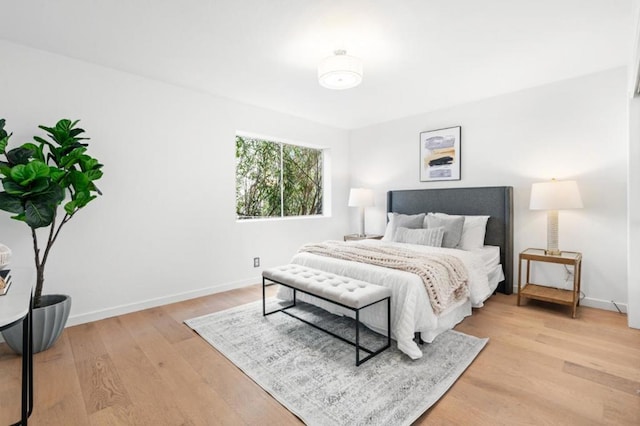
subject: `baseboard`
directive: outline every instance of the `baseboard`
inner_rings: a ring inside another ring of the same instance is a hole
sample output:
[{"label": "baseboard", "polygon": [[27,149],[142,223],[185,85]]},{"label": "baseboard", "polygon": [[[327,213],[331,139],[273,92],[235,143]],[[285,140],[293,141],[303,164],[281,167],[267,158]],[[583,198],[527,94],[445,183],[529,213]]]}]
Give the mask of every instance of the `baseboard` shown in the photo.
[{"label": "baseboard", "polygon": [[69,316],[66,327],[82,324],[129,313],[191,299],[248,286],[261,282],[259,277],[232,282],[205,288],[147,300],[86,313]]},{"label": "baseboard", "polygon": [[606,310],[617,312],[616,305],[622,313],[627,314],[627,304],[619,302],[612,303],[615,301],[592,298],[588,297],[584,297],[580,302],[580,305],[583,306],[591,307]]}]

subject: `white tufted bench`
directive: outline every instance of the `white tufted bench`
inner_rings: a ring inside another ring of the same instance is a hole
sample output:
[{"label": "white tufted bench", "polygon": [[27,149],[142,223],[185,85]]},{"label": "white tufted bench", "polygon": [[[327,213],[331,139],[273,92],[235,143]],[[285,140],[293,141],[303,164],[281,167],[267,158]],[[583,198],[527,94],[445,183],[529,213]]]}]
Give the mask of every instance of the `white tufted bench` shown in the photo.
[{"label": "white tufted bench", "polygon": [[[385,287],[319,270],[295,264],[288,264],[264,270],[262,274],[263,278],[263,316],[269,315],[278,312],[282,312],[300,320],[356,347],[356,362],[357,366],[390,347],[390,306],[391,290]],[[348,309],[355,312],[356,326],[355,324],[356,338],[354,343],[346,339],[301,318],[286,310],[296,306],[296,291],[306,293]],[[385,346],[375,351],[366,348],[360,345],[359,336],[359,310],[386,300],[387,304],[387,342]],[[293,304],[271,312],[266,312],[265,286],[267,280],[293,289]],[[366,357],[360,359],[360,350],[369,353]]]}]

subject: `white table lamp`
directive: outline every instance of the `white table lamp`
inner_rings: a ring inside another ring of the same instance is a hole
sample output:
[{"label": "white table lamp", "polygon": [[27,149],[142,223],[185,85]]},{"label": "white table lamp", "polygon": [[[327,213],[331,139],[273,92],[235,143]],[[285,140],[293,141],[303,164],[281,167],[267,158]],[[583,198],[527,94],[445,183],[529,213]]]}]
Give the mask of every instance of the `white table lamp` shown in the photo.
[{"label": "white table lamp", "polygon": [[582,208],[583,206],[579,190],[576,181],[556,181],[554,178],[552,181],[532,184],[530,202],[530,209],[535,210],[547,210],[547,249],[545,253],[551,255],[560,255],[561,251],[558,248],[558,210]]},{"label": "white table lamp", "polygon": [[359,236],[364,237],[365,235],[365,207],[369,207],[374,205],[374,195],[372,189],[358,188],[351,188],[348,203],[348,207],[359,207],[360,211],[360,227]]}]

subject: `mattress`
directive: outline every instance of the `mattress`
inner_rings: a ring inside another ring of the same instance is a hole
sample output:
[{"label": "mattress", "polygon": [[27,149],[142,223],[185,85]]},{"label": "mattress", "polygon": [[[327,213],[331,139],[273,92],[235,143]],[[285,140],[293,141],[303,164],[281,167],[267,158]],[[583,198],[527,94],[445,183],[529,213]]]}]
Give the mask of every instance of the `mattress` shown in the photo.
[{"label": "mattress", "polygon": [[[495,286],[489,282],[488,254],[485,259],[481,253],[454,249],[411,245],[412,250],[427,253],[445,253],[458,257],[466,267],[469,277],[470,298],[457,303],[438,315],[433,312],[423,281],[417,275],[403,271],[307,253],[297,253],[291,262],[387,287],[392,290],[392,308],[391,329],[392,336],[397,342],[399,349],[413,359],[422,358],[422,352],[419,347],[413,340],[415,332],[420,332],[424,341],[431,342],[439,334],[450,329],[471,313],[472,306],[482,306],[483,302],[494,292]],[[361,321],[375,331],[386,334],[386,308],[374,305],[360,312]],[[352,312],[309,295],[299,294],[297,299],[316,305],[336,314],[353,316]],[[290,289],[281,286],[277,296],[287,300],[292,297]],[[408,244],[383,242],[378,240],[366,240],[361,243],[397,245],[406,248]],[[489,253],[492,248],[482,252]]]},{"label": "mattress", "polygon": [[481,248],[472,250],[473,253],[477,254],[481,257],[485,264],[487,270],[491,270],[500,263],[500,246],[484,246]]},{"label": "mattress", "polygon": [[[487,272],[489,287],[494,293],[499,283],[505,279],[504,271],[500,262],[500,247],[496,246],[485,246],[481,248],[472,250],[473,253],[479,255],[483,261]],[[477,301],[472,306],[478,308],[483,306],[484,299],[483,301]]]}]

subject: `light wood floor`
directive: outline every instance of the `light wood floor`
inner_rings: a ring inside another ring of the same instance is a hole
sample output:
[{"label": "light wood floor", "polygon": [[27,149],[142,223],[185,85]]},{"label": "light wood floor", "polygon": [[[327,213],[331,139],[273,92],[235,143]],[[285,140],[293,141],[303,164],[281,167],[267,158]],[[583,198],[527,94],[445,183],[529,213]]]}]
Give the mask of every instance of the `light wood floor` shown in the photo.
[{"label": "light wood floor", "polygon": [[[54,347],[35,356],[35,408],[30,423],[36,425],[206,425],[224,424],[275,425],[300,424],[297,419],[208,344],[183,324],[183,320],[259,299],[261,295],[259,286],[241,289],[68,328]],[[640,330],[628,329],[624,315],[588,308],[579,308],[577,319],[571,319],[568,308],[533,302],[517,308],[515,296],[496,295],[456,328],[465,333],[491,339],[484,350],[456,383],[416,424],[443,425],[574,425],[604,424],[640,425]],[[3,343],[0,347],[0,425],[17,420],[19,407],[20,361]]]}]

